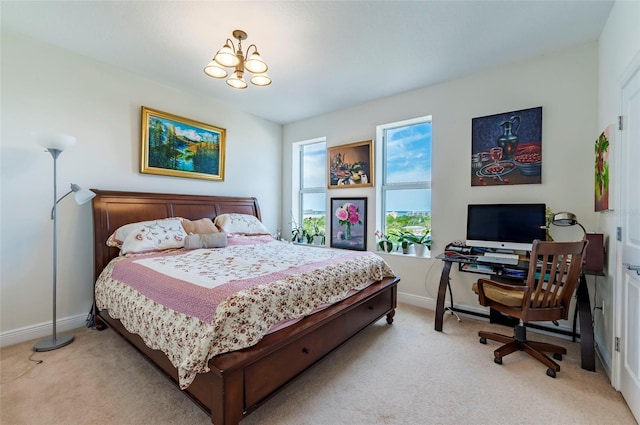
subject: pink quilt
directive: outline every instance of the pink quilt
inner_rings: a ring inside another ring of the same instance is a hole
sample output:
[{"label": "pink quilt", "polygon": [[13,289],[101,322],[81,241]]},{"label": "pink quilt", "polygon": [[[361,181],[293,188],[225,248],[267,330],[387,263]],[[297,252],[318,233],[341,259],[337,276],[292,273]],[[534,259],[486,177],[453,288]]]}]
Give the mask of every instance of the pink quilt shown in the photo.
[{"label": "pink quilt", "polygon": [[255,345],[274,325],[284,321],[302,318],[321,306],[337,302],[345,298],[353,291],[361,290],[373,282],[395,275],[385,261],[373,253],[294,245],[265,236],[230,238],[227,248],[187,250],[141,255],[133,255],[115,258],[104,270],[96,283],[96,302],[99,309],[108,309],[110,316],[119,319],[129,331],[140,335],[149,347],[163,351],[178,370],[181,388],[186,388],[198,373],[208,372],[207,361],[215,355]]}]

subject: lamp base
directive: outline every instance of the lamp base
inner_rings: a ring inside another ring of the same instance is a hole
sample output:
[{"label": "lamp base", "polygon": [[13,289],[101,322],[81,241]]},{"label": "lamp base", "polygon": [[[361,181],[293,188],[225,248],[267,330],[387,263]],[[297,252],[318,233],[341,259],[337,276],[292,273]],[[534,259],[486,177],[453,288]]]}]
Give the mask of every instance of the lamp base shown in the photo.
[{"label": "lamp base", "polygon": [[57,338],[52,337],[44,339],[37,341],[34,345],[34,351],[39,352],[49,351],[57,349],[65,346],[70,344],[74,339],[74,335],[57,335]]}]

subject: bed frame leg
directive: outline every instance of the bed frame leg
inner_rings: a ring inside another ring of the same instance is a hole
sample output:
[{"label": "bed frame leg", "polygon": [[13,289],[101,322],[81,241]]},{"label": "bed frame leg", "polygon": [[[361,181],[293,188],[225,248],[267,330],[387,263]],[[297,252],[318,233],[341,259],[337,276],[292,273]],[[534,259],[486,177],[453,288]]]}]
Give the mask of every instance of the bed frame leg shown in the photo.
[{"label": "bed frame leg", "polygon": [[211,420],[214,425],[238,425],[244,416],[243,411],[243,405],[244,401],[243,396],[243,377],[242,368],[230,371],[221,371],[215,370],[214,387],[212,393],[213,398],[211,413]]},{"label": "bed frame leg", "polygon": [[[93,320],[94,322],[94,328],[97,330],[101,331],[107,329],[108,325],[104,322],[98,314],[94,314]],[[93,310],[96,311],[98,310]]]},{"label": "bed frame leg", "polygon": [[394,319],[395,313],[395,309],[389,312],[386,317],[386,320],[388,324],[392,324]]}]

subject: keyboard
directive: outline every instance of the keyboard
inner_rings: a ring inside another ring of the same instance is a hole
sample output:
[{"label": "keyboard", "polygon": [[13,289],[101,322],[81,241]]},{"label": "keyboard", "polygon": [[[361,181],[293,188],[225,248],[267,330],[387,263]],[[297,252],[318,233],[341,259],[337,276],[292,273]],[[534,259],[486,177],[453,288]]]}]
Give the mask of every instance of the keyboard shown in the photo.
[{"label": "keyboard", "polygon": [[514,259],[518,260],[519,258],[518,254],[501,253],[497,252],[485,252],[484,255],[486,257],[498,258],[507,259]]},{"label": "keyboard", "polygon": [[509,258],[489,256],[485,255],[478,257],[476,261],[479,263],[502,264],[500,265],[518,265],[518,258],[508,257]]}]

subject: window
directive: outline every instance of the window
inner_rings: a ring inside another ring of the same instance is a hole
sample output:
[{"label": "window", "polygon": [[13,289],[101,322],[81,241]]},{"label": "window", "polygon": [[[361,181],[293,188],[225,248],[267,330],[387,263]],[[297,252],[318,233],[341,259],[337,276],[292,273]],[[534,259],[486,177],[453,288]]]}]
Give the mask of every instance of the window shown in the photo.
[{"label": "window", "polygon": [[385,218],[379,224],[383,233],[389,236],[401,231],[410,232],[417,235],[431,234],[431,177],[432,127],[431,116],[411,120],[378,126],[377,133],[381,145],[378,158],[381,158],[379,169],[382,177],[378,193],[380,201],[379,217]]},{"label": "window", "polygon": [[324,237],[325,231],[326,203],[326,187],[327,183],[326,174],[327,163],[326,158],[326,143],[324,139],[317,139],[312,141],[302,142],[294,145],[294,159],[298,155],[299,161],[298,168],[297,203],[294,207],[292,222],[292,229],[299,228],[305,231],[298,236],[305,242],[311,243],[314,235]]}]

